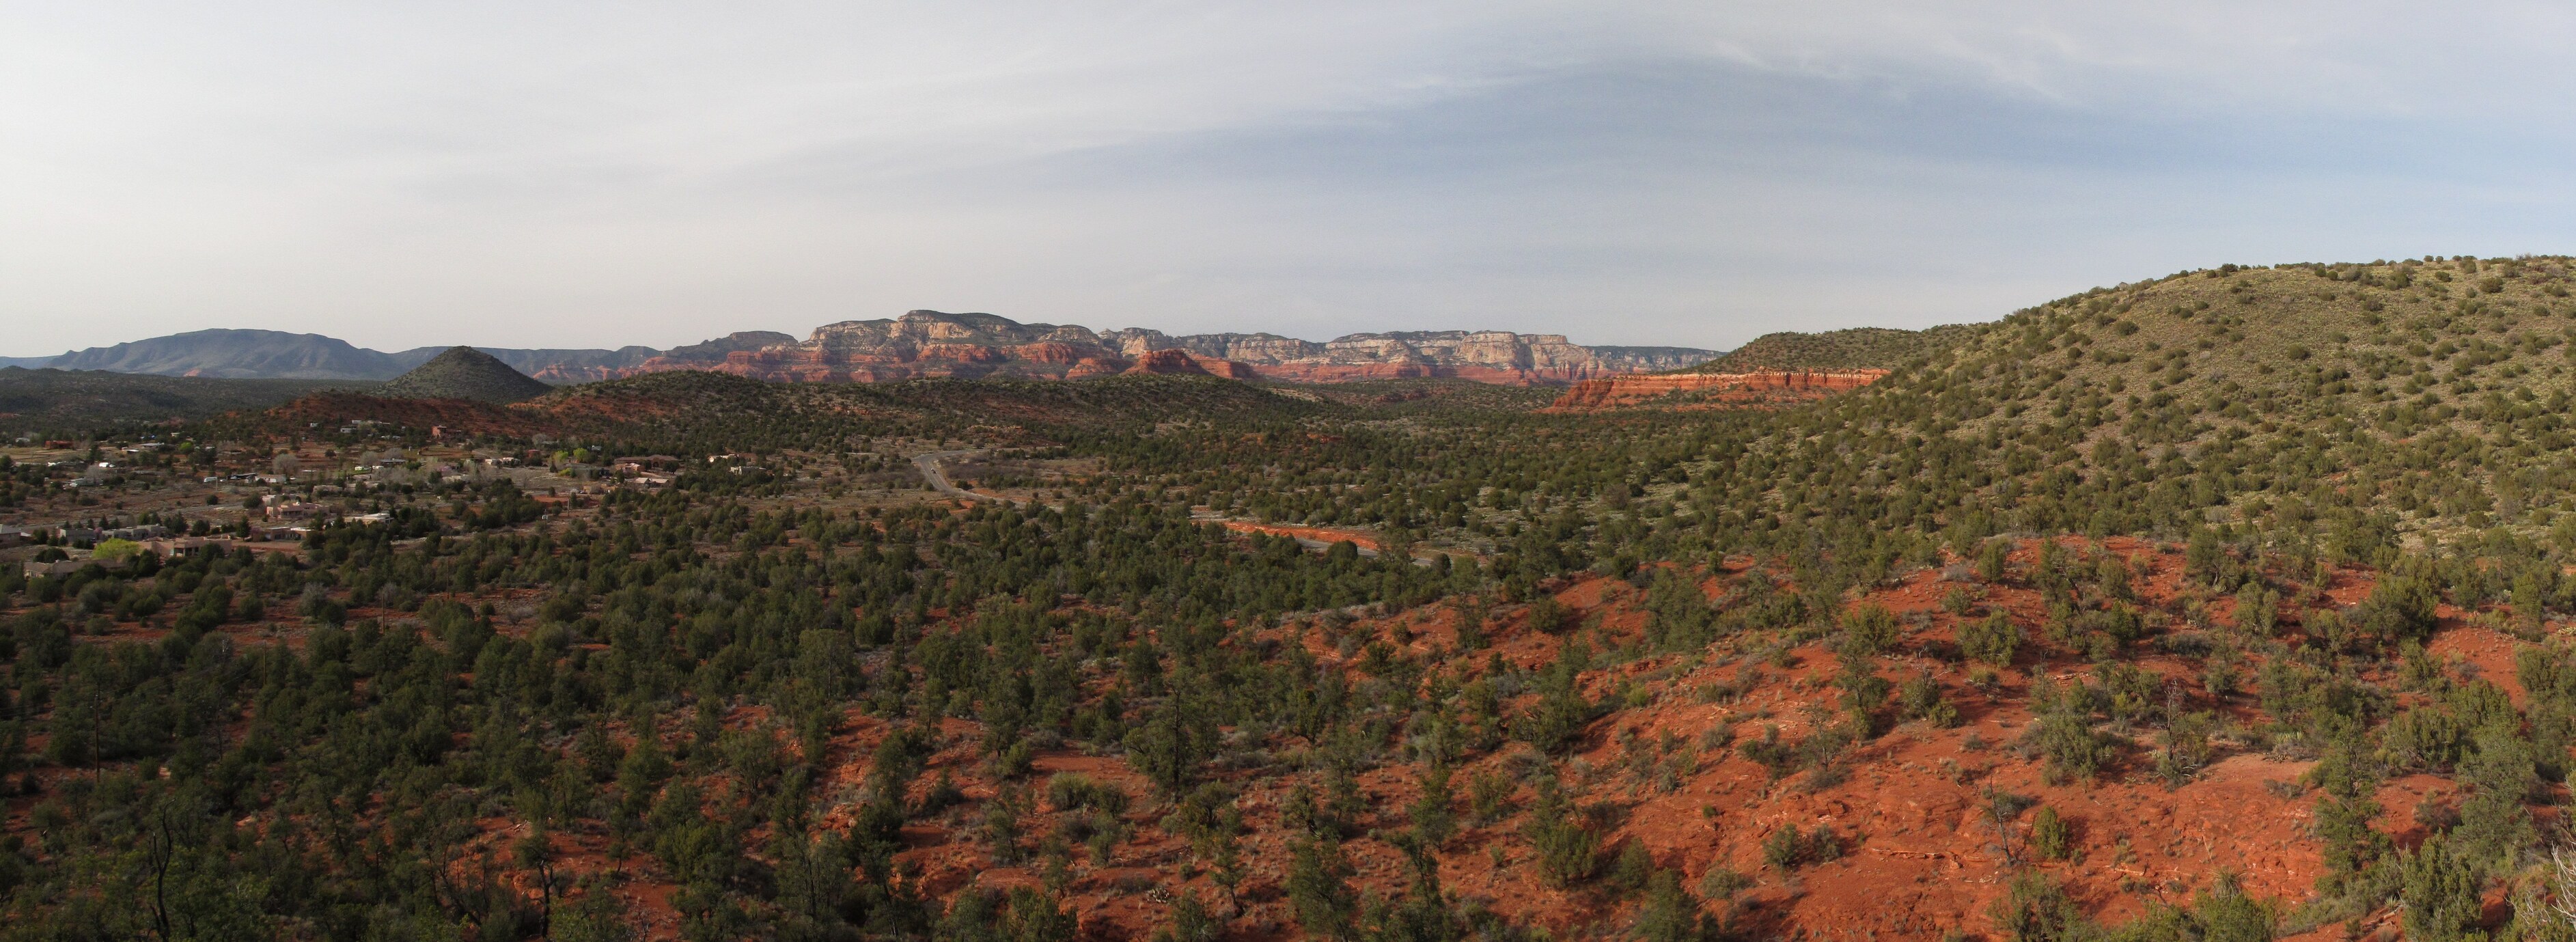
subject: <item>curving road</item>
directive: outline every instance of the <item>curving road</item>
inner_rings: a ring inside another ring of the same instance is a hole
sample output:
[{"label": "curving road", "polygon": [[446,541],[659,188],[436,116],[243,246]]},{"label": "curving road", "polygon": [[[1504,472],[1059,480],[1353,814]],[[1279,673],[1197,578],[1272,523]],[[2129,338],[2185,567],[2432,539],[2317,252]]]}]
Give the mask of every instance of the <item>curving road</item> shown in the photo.
[{"label": "curving road", "polygon": [[978,453],[969,449],[925,453],[914,457],[913,461],[924,478],[938,491],[948,496],[967,500],[1008,502],[991,496],[979,494],[959,487],[949,480],[940,465],[943,460],[971,455]]}]

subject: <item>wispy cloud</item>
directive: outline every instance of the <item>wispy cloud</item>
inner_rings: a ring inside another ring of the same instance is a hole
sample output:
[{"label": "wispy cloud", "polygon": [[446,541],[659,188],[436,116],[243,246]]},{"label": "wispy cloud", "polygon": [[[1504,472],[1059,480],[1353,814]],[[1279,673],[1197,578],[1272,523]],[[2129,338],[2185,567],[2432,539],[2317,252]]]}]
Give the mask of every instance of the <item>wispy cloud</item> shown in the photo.
[{"label": "wispy cloud", "polygon": [[790,329],[920,307],[991,310],[1026,320],[1307,333],[1455,325],[1561,330],[1595,342],[1732,344],[1769,329],[1978,319],[2069,290],[2217,262],[2571,250],[2566,167],[2576,72],[2563,59],[2576,24],[2557,6],[2163,5],[1480,3],[770,5],[572,4],[49,6],[0,12],[0,315],[15,355],[214,325],[314,330],[369,343],[676,344],[740,328]]}]

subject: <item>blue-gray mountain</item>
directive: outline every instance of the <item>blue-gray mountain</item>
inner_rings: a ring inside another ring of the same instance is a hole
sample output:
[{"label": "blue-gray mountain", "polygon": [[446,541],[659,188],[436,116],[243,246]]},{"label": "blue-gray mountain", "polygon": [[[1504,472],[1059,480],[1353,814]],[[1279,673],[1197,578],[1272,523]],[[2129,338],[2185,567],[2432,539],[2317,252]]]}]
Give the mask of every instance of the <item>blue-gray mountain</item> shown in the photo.
[{"label": "blue-gray mountain", "polygon": [[[765,378],[831,382],[871,381],[929,375],[1062,377],[1185,367],[1177,359],[1209,361],[1186,369],[1299,382],[1448,376],[1500,383],[1557,385],[1593,377],[1689,367],[1717,355],[1716,351],[1677,347],[1580,346],[1559,335],[1528,335],[1502,331],[1424,331],[1350,335],[1322,343],[1266,334],[1205,334],[1172,336],[1138,327],[1098,334],[1081,327],[1020,323],[992,315],[913,311],[898,319],[842,322],[821,327],[806,341],[775,332],[743,332],[679,348],[557,349],[476,348],[523,374],[554,384],[590,382],[647,372],[712,369]],[[391,353],[362,348],[329,336],[261,330],[209,329],[12,362],[23,366],[192,377],[384,380],[414,369],[448,348],[425,347]]]},{"label": "blue-gray mountain", "polygon": [[[249,329],[208,329],[70,352],[50,358],[10,358],[0,365],[196,377],[361,380],[387,380],[419,367],[450,348],[441,346],[422,347],[391,353],[362,348],[325,335]],[[556,384],[594,381],[624,375],[653,360],[720,361],[730,352],[795,341],[788,335],[755,330],[666,351],[642,346],[607,349],[551,349],[477,348],[524,374]]]}]

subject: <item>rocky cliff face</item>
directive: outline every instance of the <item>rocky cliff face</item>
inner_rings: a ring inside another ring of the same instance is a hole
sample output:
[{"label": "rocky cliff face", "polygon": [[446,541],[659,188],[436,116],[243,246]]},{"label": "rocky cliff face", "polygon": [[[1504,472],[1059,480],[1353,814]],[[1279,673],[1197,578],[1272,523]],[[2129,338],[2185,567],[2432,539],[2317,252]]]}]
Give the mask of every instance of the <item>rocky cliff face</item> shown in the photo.
[{"label": "rocky cliff face", "polygon": [[1690,366],[1715,354],[1686,348],[1586,348],[1557,335],[1457,331],[1356,334],[1321,343],[1267,334],[1212,334],[1173,336],[1138,327],[1101,333],[1076,325],[1024,324],[990,314],[916,310],[892,319],[841,322],[817,328],[807,340],[732,351],[721,362],[658,360],[636,370],[713,369],[780,382],[881,382],[926,377],[1082,378],[1128,372],[1180,372],[1304,382],[1333,382],[1369,379],[1449,377],[1516,385],[1560,385],[1603,376]]},{"label": "rocky cliff face", "polygon": [[1258,378],[1258,374],[1248,365],[1236,361],[1201,356],[1182,349],[1169,348],[1145,352],[1137,356],[1127,372],[1140,373],[1210,375],[1240,380]]},{"label": "rocky cliff face", "polygon": [[1355,334],[1320,343],[1268,334],[1213,334],[1173,337],[1149,330],[1132,328],[1105,335],[1104,341],[1129,355],[1158,349],[1185,349],[1199,356],[1242,362],[1262,377],[1297,382],[1334,382],[1369,379],[1450,377],[1513,385],[1560,385],[1608,375],[1679,368],[1705,362],[1713,352],[1687,348],[1590,348],[1571,343],[1563,335],[1527,335],[1504,331],[1438,331]]},{"label": "rocky cliff face", "polygon": [[1352,335],[1321,343],[1267,334],[1216,334],[1173,337],[1155,331],[1133,328],[1113,333],[1108,339],[1129,355],[1163,349],[1184,349],[1198,355],[1241,362],[1263,377],[1300,382],[1327,382],[1366,379],[1455,376],[1498,382],[1531,382],[1531,362],[1513,333],[1368,334]]},{"label": "rocky cliff face", "polygon": [[995,375],[1034,378],[1080,378],[1125,372],[1137,364],[1084,327],[1022,324],[992,315],[913,311],[899,318],[835,323],[816,328],[807,340],[729,352],[720,362],[655,364],[656,369],[714,369],[778,382],[882,382],[927,377],[969,378]]}]

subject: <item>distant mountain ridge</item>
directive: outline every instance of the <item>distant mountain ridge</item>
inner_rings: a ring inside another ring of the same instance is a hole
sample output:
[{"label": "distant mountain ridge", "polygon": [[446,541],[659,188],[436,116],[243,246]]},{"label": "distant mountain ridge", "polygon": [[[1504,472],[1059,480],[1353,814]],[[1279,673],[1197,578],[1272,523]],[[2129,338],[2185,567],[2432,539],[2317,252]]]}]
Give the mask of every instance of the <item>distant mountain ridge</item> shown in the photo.
[{"label": "distant mountain ridge", "polygon": [[406,363],[399,356],[353,346],[330,336],[263,330],[207,329],[70,352],[44,363],[53,369],[217,378],[252,378],[382,380],[398,375],[428,357]]},{"label": "distant mountain ridge", "polygon": [[1351,334],[1321,343],[1266,333],[1223,333],[1173,336],[1142,327],[1100,332],[1076,325],[1026,324],[990,314],[914,310],[897,318],[840,322],[819,327],[803,342],[731,353],[719,370],[773,380],[813,382],[876,382],[933,376],[1008,376],[1076,378],[1132,371],[1197,372],[1303,382],[1446,377],[1515,385],[1560,385],[1600,376],[1691,366],[1717,355],[1717,351],[1659,347],[1583,347],[1555,334],[1522,334],[1506,331],[1420,331]]},{"label": "distant mountain ridge", "polygon": [[263,409],[315,392],[365,393],[374,391],[380,384],[356,381],[296,379],[226,379],[0,366],[0,435],[10,436],[33,431],[62,431],[66,436],[120,423],[202,419],[237,410]]},{"label": "distant mountain ridge", "polygon": [[[216,378],[308,379],[376,381],[392,379],[435,358],[450,348],[432,345],[390,353],[359,347],[325,335],[265,330],[215,328],[69,352],[55,357],[0,358],[0,366]],[[753,330],[666,351],[633,345],[616,349],[478,348],[523,374],[557,384],[591,382],[632,374],[659,360],[672,365],[721,360],[730,351],[795,341],[791,335]]]},{"label": "distant mountain ridge", "polygon": [[[748,331],[668,350],[639,346],[605,349],[474,348],[527,376],[559,386],[676,370],[714,370],[778,382],[879,382],[924,377],[1078,378],[1129,372],[1185,373],[1304,382],[1446,377],[1515,385],[1561,385],[1604,376],[1685,368],[1717,356],[1719,352],[1680,347],[1576,345],[1562,335],[1487,331],[1416,331],[1352,334],[1321,343],[1265,333],[1222,333],[1173,336],[1141,327],[1102,332],[1075,325],[1026,324],[996,315],[915,310],[897,318],[836,322],[815,329],[805,341],[777,332]],[[15,362],[61,369],[200,377],[383,380],[402,375],[450,349],[425,347],[390,353],[361,348],[321,334],[212,328]]]}]

